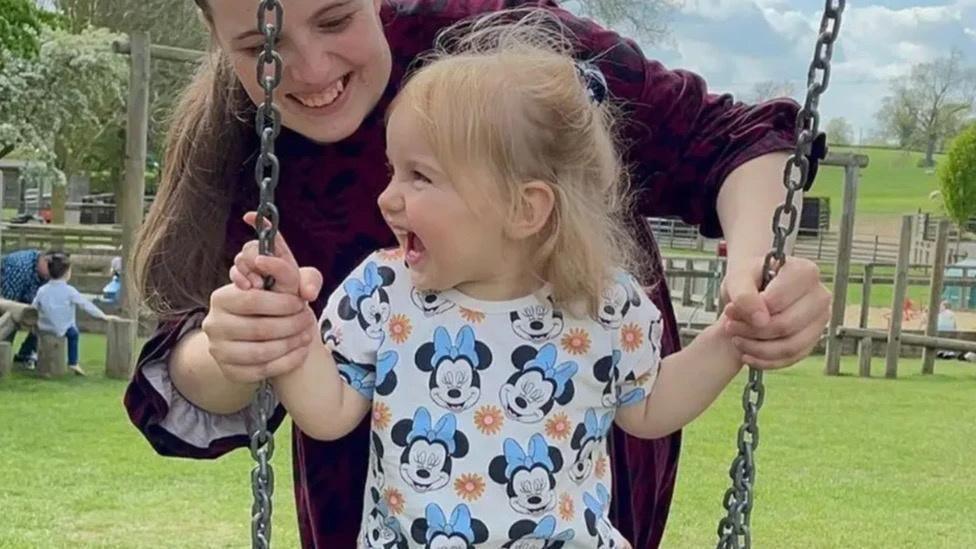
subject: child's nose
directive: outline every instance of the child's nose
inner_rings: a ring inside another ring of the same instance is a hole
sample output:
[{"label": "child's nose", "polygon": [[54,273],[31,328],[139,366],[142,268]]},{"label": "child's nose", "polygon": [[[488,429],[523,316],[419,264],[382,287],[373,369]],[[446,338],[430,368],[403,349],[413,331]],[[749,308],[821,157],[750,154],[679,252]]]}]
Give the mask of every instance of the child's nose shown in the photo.
[{"label": "child's nose", "polygon": [[403,207],[403,200],[402,195],[395,187],[394,183],[390,182],[384,190],[378,197],[377,202],[381,210],[386,211],[400,211]]}]

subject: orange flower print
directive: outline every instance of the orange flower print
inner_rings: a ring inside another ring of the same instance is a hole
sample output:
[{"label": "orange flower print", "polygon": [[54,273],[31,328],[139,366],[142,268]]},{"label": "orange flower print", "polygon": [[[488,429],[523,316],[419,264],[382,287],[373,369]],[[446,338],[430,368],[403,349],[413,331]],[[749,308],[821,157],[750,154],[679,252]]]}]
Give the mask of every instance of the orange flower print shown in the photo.
[{"label": "orange flower print", "polygon": [[595,474],[597,478],[602,479],[606,476],[608,469],[608,460],[606,456],[602,454],[597,460],[595,466]]},{"label": "orange flower print", "polygon": [[562,338],[561,343],[564,350],[569,353],[575,355],[582,355],[588,352],[591,344],[589,335],[585,330],[578,328],[573,328]]},{"label": "orange flower print", "polygon": [[564,440],[569,437],[572,427],[567,415],[563,413],[558,413],[547,420],[545,428],[546,429],[546,433],[551,439],[560,440]]},{"label": "orange flower print", "polygon": [[400,314],[396,314],[391,317],[388,328],[390,337],[396,343],[401,344],[405,342],[409,337],[412,331],[412,327],[410,322],[406,315]]},{"label": "orange flower print", "polygon": [[378,252],[378,257],[383,260],[394,262],[399,261],[403,259],[404,255],[402,247],[394,247],[385,249]]},{"label": "orange flower print", "polygon": [[475,324],[480,323],[484,320],[486,316],[485,313],[461,307],[459,311],[462,317],[468,322],[475,323]]},{"label": "orange flower print", "polygon": [[497,406],[487,405],[475,410],[474,419],[475,424],[479,431],[487,435],[493,435],[498,433],[502,428],[504,421],[504,417],[502,411]]},{"label": "orange flower print", "polygon": [[374,402],[372,409],[372,422],[376,430],[384,430],[388,427],[392,417],[391,411],[387,404],[380,402]]},{"label": "orange flower print", "polygon": [[575,505],[571,495],[567,493],[563,493],[560,497],[558,506],[560,518],[567,521],[574,519]]},{"label": "orange flower print", "polygon": [[625,325],[621,329],[621,345],[626,352],[635,352],[643,343],[643,336],[642,331],[637,323],[630,323]]},{"label": "orange flower print", "polygon": [[473,502],[481,498],[484,492],[486,484],[482,476],[475,474],[463,474],[456,479],[454,485],[455,490],[459,497],[467,501]]},{"label": "orange flower print", "polygon": [[383,496],[386,502],[388,508],[392,514],[397,515],[403,512],[405,501],[401,492],[393,488],[387,488],[384,492]]}]

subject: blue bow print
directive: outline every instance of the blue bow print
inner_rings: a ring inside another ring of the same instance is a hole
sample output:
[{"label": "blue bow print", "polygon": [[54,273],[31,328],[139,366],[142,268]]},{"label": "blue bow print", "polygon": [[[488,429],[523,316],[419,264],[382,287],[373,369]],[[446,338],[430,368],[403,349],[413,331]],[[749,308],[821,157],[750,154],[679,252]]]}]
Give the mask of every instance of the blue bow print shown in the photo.
[{"label": "blue bow print", "polygon": [[533,532],[527,539],[539,539],[553,541],[569,541],[573,539],[575,535],[573,529],[568,529],[555,535],[556,519],[550,515],[546,515],[537,525]]},{"label": "blue bow print", "polygon": [[439,441],[444,443],[447,447],[450,454],[454,454],[456,450],[455,438],[456,430],[456,419],[454,415],[449,413],[440,418],[436,425],[432,427],[432,421],[429,411],[422,407],[415,412],[413,420],[413,426],[407,437],[408,442],[413,442],[414,440],[421,439],[432,442]]},{"label": "blue bow print", "polygon": [[360,299],[371,295],[379,288],[383,285],[383,281],[379,274],[377,264],[373,262],[369,262],[365,267],[364,273],[362,281],[354,279],[347,280],[343,285],[344,290],[350,299],[350,304],[354,309],[358,310],[358,304]]},{"label": "blue bow print", "polygon": [[550,457],[548,445],[543,437],[538,434],[534,434],[530,439],[528,446],[528,453],[524,452],[518,442],[510,438],[505,440],[503,447],[504,454],[506,461],[506,477],[511,478],[516,468],[523,467],[527,469],[531,469],[537,465],[543,465],[548,471],[553,471],[555,467]]},{"label": "blue bow print", "polygon": [[436,504],[431,503],[426,508],[425,517],[427,521],[428,527],[426,538],[428,545],[437,534],[442,533],[449,535],[461,535],[470,543],[474,542],[475,536],[472,528],[470,510],[466,505],[462,504],[455,507],[451,515],[450,523],[448,522],[441,508]]},{"label": "blue bow print", "polygon": [[435,330],[434,337],[434,347],[435,351],[431,361],[435,365],[443,358],[448,357],[453,360],[460,358],[466,358],[473,365],[478,365],[478,357],[475,347],[475,335],[473,329],[469,326],[464,326],[459,331],[456,338],[456,342],[452,343],[448,331],[444,327],[439,327]]},{"label": "blue bow print", "polygon": [[556,366],[557,351],[554,344],[550,343],[542,347],[539,351],[535,359],[528,364],[527,367],[534,368],[541,371],[545,379],[553,381],[556,385],[554,396],[558,396],[563,394],[566,385],[578,371],[578,366],[575,362],[569,361]]},{"label": "blue bow print", "polygon": [[376,383],[380,385],[384,382],[387,376],[394,368],[398,362],[398,354],[394,351],[388,351],[378,355],[376,367]]},{"label": "blue bow print", "polygon": [[349,386],[371,401],[372,399],[375,386],[374,377],[373,373],[356,364],[338,364],[339,370],[349,378]]},{"label": "blue bow print", "polygon": [[590,409],[585,413],[584,422],[584,426],[586,434],[586,438],[593,439],[603,438],[609,430],[614,417],[614,412],[609,412],[602,417],[602,420],[598,421],[595,411]]},{"label": "blue bow print", "polygon": [[610,498],[607,488],[599,482],[596,487],[596,492],[597,496],[595,499],[589,492],[585,492],[583,497],[586,507],[598,517],[604,517],[609,507]]}]

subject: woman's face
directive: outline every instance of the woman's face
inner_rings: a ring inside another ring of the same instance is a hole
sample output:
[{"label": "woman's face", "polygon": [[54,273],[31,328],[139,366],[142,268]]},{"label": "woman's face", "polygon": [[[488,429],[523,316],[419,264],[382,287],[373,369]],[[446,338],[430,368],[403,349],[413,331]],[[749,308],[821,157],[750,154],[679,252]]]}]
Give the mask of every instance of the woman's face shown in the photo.
[{"label": "woman's face", "polygon": [[[317,142],[327,143],[339,141],[354,133],[382,96],[390,78],[391,56],[379,14],[382,0],[280,0],[284,9],[284,23],[277,49],[284,61],[283,77],[274,98],[281,111],[284,125]],[[213,30],[220,46],[228,55],[247,93],[257,105],[263,100],[264,92],[257,80],[257,58],[265,39],[257,31],[257,1],[209,0]],[[269,65],[267,74],[274,74]]]}]

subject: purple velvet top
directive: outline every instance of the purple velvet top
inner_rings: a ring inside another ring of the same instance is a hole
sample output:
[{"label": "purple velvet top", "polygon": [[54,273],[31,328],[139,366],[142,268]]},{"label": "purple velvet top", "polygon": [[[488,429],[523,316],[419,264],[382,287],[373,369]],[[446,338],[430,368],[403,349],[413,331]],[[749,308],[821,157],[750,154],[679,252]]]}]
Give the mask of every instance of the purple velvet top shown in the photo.
[{"label": "purple velvet top", "polygon": [[[396,243],[376,208],[376,199],[387,183],[383,114],[414,58],[430,48],[437,31],[465,17],[494,10],[529,5],[543,5],[556,12],[579,37],[581,58],[599,57],[598,65],[606,75],[612,96],[624,106],[625,157],[638,198],[636,204],[641,216],[679,216],[711,237],[721,234],[715,205],[722,183],[733,169],[755,157],[792,148],[797,104],[786,99],[753,106],[734,103],[730,96],[709,94],[701,77],[682,71],[672,71],[645,57],[635,43],[560,9],[551,0],[394,0],[383,7],[382,17],[393,54],[393,75],[382,101],[355,134],[340,143],[319,146],[288,130],[283,131],[277,148],[283,166],[276,200],[282,216],[281,228],[300,264],[320,268],[326,284],[313,309],[320,314],[325,298],[370,251]],[[194,407],[174,389],[165,366],[170,352],[183,333],[200,326],[202,311],[163,323],[142,351],[136,372],[124,400],[131,420],[159,454],[195,458],[214,458],[248,444],[248,413],[217,417]],[[303,547],[339,548],[354,547],[359,525],[367,466],[369,419],[341,441],[318,442],[293,429],[294,485]],[[632,438],[616,428],[611,439],[614,492],[611,518],[636,549],[657,548],[663,533],[674,486],[681,434],[651,441]],[[253,233],[238,219],[258,203],[251,166],[244,165],[229,218],[225,253],[227,264]],[[664,315],[663,354],[678,350],[679,338],[668,292],[663,282],[654,286],[650,296]],[[651,252],[654,270],[660,270],[657,246],[642,223],[639,238]],[[280,405],[272,423],[277,428],[285,414]],[[818,142],[816,158],[823,155],[822,140]]]}]

